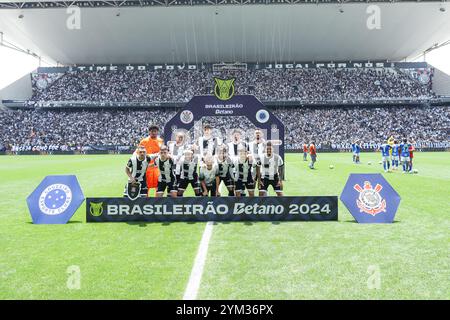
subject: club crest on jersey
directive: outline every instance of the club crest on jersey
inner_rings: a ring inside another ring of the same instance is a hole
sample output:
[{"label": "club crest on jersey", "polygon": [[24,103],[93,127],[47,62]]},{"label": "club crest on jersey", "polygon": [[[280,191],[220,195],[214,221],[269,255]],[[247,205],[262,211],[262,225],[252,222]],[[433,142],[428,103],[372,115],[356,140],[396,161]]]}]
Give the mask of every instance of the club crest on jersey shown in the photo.
[{"label": "club crest on jersey", "polygon": [[141,185],[140,183],[128,183],[127,186],[127,197],[131,200],[135,200],[140,197]]},{"label": "club crest on jersey", "polygon": [[355,190],[359,192],[359,196],[357,200],[356,200],[358,208],[360,209],[360,212],[364,212],[373,216],[374,216],[381,212],[386,212],[386,201],[381,197],[380,192],[383,188],[381,184],[377,184],[374,189],[369,181],[365,181],[363,187],[356,183],[353,187]]},{"label": "club crest on jersey", "polygon": [[214,93],[217,98],[221,100],[228,100],[233,97],[235,89],[234,87],[234,83],[235,79],[234,78],[230,79],[226,79],[214,78],[215,84],[214,89]]}]

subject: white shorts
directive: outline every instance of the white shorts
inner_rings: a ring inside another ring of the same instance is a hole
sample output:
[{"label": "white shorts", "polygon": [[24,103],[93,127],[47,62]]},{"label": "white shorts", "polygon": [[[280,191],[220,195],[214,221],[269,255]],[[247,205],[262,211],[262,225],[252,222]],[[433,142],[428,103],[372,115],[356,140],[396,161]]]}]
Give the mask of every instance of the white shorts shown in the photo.
[{"label": "white shorts", "polygon": [[401,161],[403,162],[407,161],[405,162],[409,162],[410,161],[410,157],[409,156],[407,157],[401,156]]},{"label": "white shorts", "polygon": [[383,162],[388,161],[390,161],[390,156],[382,156],[382,160]]},{"label": "white shorts", "polygon": [[398,161],[399,160],[399,156],[392,156],[392,160],[394,161]]},{"label": "white shorts", "polygon": [[360,155],[360,152],[353,152],[353,155],[358,156]]}]

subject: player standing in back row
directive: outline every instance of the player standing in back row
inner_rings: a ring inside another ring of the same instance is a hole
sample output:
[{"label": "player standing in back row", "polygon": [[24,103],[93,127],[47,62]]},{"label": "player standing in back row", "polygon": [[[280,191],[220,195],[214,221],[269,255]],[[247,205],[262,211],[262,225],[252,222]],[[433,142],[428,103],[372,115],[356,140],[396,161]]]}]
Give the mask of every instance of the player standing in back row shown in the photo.
[{"label": "player standing in back row", "polygon": [[[159,131],[159,127],[155,125],[150,125],[149,130],[149,137],[142,139],[139,145],[145,147],[147,154],[155,154],[160,152],[160,149],[163,144],[163,139],[158,136]],[[146,174],[146,178],[147,184],[148,189],[157,188],[158,184],[158,180],[159,172],[157,167],[150,165],[147,170]]]}]

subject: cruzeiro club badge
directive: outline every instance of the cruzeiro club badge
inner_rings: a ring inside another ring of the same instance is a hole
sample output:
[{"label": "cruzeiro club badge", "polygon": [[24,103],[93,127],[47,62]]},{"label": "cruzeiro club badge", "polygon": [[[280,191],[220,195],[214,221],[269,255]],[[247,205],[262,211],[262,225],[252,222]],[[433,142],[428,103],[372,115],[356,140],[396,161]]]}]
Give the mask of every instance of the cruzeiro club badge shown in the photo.
[{"label": "cruzeiro club badge", "polygon": [[57,183],[58,184],[53,184],[44,189],[40,195],[39,200],[39,208],[41,212],[47,215],[58,215],[63,213],[69,206],[72,200],[72,192],[70,188],[66,185]]},{"label": "cruzeiro club badge", "polygon": [[359,198],[356,200],[358,208],[360,209],[360,212],[364,212],[373,216],[374,216],[381,212],[386,212],[386,201],[381,197],[380,192],[383,188],[381,184],[377,184],[374,189],[369,181],[364,181],[364,187],[362,187],[358,184],[356,184],[352,187],[359,192]]},{"label": "cruzeiro club badge", "polygon": [[234,83],[235,79],[234,78],[230,79],[226,79],[214,78],[215,82],[214,91],[215,96],[219,99],[222,100],[228,100],[233,97],[235,89],[234,87]]},{"label": "cruzeiro club badge", "polygon": [[102,215],[103,211],[103,202],[96,203],[94,202],[90,202],[90,211],[91,215],[97,217]]}]

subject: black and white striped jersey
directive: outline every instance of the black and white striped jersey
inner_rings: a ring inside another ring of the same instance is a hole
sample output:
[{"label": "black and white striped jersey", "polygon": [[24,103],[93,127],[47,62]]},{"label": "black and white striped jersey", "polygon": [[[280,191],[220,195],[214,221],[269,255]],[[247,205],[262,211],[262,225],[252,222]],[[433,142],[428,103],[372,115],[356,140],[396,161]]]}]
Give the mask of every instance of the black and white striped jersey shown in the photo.
[{"label": "black and white striped jersey", "polygon": [[210,168],[212,169],[208,169],[207,166],[203,166],[201,167],[199,173],[200,171],[199,177],[200,181],[204,181],[207,186],[210,186],[216,183],[215,180],[218,173],[218,168],[216,164],[215,164]]},{"label": "black and white striped jersey", "polygon": [[244,162],[243,162],[239,159],[234,160],[234,164],[233,177],[235,181],[239,181],[246,182],[251,181],[253,180],[253,176],[252,172],[256,165],[253,161],[247,158],[246,158]]},{"label": "black and white striped jersey", "polygon": [[179,161],[179,165],[181,169],[180,172],[180,179],[187,179],[192,180],[195,178],[193,177],[197,175],[197,170],[199,158],[198,155],[193,155],[192,159],[191,161],[187,161],[184,156],[181,157]]},{"label": "black and white striped jersey", "polygon": [[228,152],[230,156],[232,159],[238,156],[238,150],[239,146],[243,146],[247,152],[248,150],[249,152],[249,147],[247,143],[243,141],[238,142],[237,144],[233,142],[228,143]]},{"label": "black and white striped jersey", "polygon": [[127,167],[130,171],[132,176],[133,177],[139,182],[143,181],[145,177],[147,169],[154,157],[148,155],[147,154],[143,160],[140,160],[136,154],[133,154],[130,158],[127,163]]},{"label": "black and white striped jersey", "polygon": [[218,169],[217,171],[218,171],[217,175],[224,178],[228,176],[230,174],[232,174],[233,163],[231,159],[228,157],[227,157],[223,160],[225,161],[220,161],[218,157],[216,160],[216,161]]},{"label": "black and white striped jersey", "polygon": [[202,156],[203,156],[207,154],[215,155],[219,142],[218,138],[208,137],[210,138],[200,137],[198,143],[199,151],[201,155]]},{"label": "black and white striped jersey", "polygon": [[264,152],[265,142],[264,140],[260,140],[262,141],[260,142],[253,141],[248,144],[249,151],[251,155],[252,155],[254,159],[257,159],[262,156]]},{"label": "black and white striped jersey", "polygon": [[163,160],[159,157],[158,156],[155,160],[155,166],[159,169],[159,173],[158,182],[167,182],[165,183],[175,182],[176,180],[174,173],[175,163],[174,165],[173,159],[169,158],[170,159]]},{"label": "black and white striped jersey", "polygon": [[181,157],[182,156],[185,149],[185,145],[184,144],[178,145],[174,142],[168,142],[169,152],[172,156],[172,158],[177,159]]},{"label": "black and white striped jersey", "polygon": [[272,180],[279,177],[279,168],[283,166],[284,164],[283,160],[282,159],[278,154],[274,154],[273,153],[271,157],[269,157],[265,154],[263,154],[259,159],[257,163],[258,166],[260,166],[260,171],[261,177],[262,179],[266,178],[270,180]]},{"label": "black and white striped jersey", "polygon": [[176,165],[175,168],[175,174],[178,175],[179,175],[181,170],[180,161],[179,162],[180,159],[183,155],[185,149],[185,145],[184,144],[180,145],[178,145],[174,142],[168,143],[169,151]]}]

